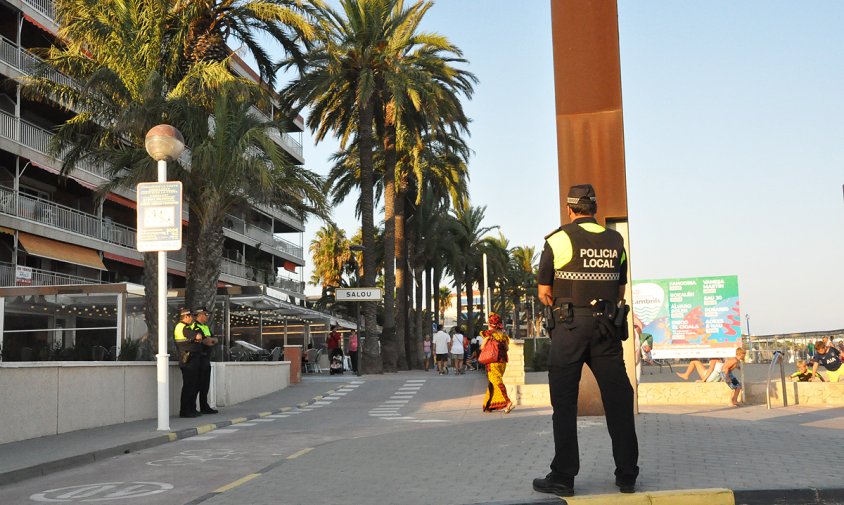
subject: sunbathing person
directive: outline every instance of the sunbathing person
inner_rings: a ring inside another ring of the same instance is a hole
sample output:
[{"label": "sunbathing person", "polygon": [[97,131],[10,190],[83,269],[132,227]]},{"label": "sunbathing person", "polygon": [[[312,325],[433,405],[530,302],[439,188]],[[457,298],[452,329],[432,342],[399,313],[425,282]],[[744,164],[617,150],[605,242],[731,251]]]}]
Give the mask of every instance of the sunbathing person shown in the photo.
[{"label": "sunbathing person", "polygon": [[720,373],[724,364],[721,359],[710,359],[709,362],[708,367],[705,368],[700,360],[695,359],[690,362],[685,372],[676,372],[676,376],[688,381],[695,370],[701,378],[695,382],[716,382],[720,380]]}]

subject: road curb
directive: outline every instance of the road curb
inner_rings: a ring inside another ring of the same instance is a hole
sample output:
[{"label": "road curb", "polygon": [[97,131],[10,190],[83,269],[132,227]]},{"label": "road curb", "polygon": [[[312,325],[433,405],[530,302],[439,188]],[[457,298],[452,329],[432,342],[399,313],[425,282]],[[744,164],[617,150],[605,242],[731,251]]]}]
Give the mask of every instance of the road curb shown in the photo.
[{"label": "road curb", "polygon": [[472,505],[549,505],[554,504],[577,505],[597,505],[610,503],[614,505],[787,505],[829,505],[844,504],[844,488],[767,489],[733,490],[723,488],[713,488],[711,489],[695,489],[640,492],[629,494],[620,493],[539,499],[535,500],[503,501],[476,503]]},{"label": "road curb", "polygon": [[[262,412],[232,419],[208,423],[195,427],[154,435],[149,438],[93,451],[9,471],[0,473],[0,487],[37,477],[45,476],[60,471],[92,463],[123,454],[131,453],[210,432],[215,429],[233,425],[274,414],[290,411],[294,407],[284,406],[270,412]],[[333,394],[333,389],[295,406],[304,407],[312,404],[327,395]]]}]

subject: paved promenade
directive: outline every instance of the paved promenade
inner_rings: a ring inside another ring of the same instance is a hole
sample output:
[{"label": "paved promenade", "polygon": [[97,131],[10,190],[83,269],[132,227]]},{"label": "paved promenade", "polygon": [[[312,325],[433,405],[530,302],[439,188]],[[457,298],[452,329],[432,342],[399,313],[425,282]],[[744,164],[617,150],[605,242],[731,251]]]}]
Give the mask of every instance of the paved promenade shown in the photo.
[{"label": "paved promenade", "polygon": [[[318,416],[301,425],[289,424],[285,431],[276,431],[288,418],[246,429],[271,431],[254,433],[258,440],[288,440],[320,434],[307,442],[307,450],[300,450],[261,469],[244,469],[249,484],[221,488],[193,499],[165,503],[250,504],[471,504],[562,503],[531,489],[531,479],[546,474],[552,454],[551,413],[549,408],[517,409],[509,415],[479,411],[486,380],[481,374],[441,377],[420,371],[377,376],[307,377],[301,385],[197,419],[173,419],[174,436],[156,432],[154,420],[0,445],[0,503],[27,503],[39,488],[60,487],[46,482],[65,475],[79,481],[86,468],[93,468],[102,460],[115,462],[115,469],[135,452],[153,454],[156,446],[178,446],[197,434],[215,435],[204,426],[211,421],[221,428],[284,409],[316,403]],[[795,407],[767,410],[764,406],[711,408],[673,406],[644,408],[637,418],[642,470],[636,495],[620,495],[613,485],[613,464],[604,418],[582,417],[578,424],[582,464],[575,485],[576,497],[568,503],[777,503],[844,503],[842,472],[823,455],[837,454],[844,445],[844,409]],[[419,394],[404,407],[399,418],[381,419],[374,415],[390,393],[410,381],[417,381]],[[318,398],[356,380],[353,396],[337,398],[337,406]],[[708,492],[692,500],[685,490],[725,488],[737,494]],[[101,503],[140,503],[144,500],[108,500]]]}]

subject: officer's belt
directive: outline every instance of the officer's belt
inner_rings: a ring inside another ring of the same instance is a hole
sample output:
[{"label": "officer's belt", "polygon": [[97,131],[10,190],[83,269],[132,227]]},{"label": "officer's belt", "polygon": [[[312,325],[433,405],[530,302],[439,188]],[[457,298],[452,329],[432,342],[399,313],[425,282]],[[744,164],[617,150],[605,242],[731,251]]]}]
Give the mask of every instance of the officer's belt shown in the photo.
[{"label": "officer's belt", "polygon": [[573,307],[571,310],[571,314],[574,316],[594,316],[594,310],[590,307]]}]

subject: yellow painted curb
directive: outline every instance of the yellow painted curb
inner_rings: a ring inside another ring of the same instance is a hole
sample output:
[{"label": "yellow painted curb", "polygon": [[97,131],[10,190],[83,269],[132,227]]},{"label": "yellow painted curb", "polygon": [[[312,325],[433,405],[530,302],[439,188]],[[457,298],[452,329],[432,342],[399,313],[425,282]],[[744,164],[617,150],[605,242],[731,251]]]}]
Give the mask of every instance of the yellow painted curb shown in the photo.
[{"label": "yellow painted curb", "polygon": [[595,505],[611,503],[615,505],[736,505],[732,491],[728,489],[714,488],[710,489],[698,489],[640,492],[629,494],[621,493],[563,498],[564,502],[568,505]]},{"label": "yellow painted curb", "polygon": [[306,407],[310,404],[308,402],[304,402],[299,404],[298,403],[297,407],[302,408]]},{"label": "yellow painted curb", "polygon": [[323,397],[322,395],[318,395],[313,398],[314,401],[318,401],[324,398]]},{"label": "yellow painted curb", "polygon": [[283,407],[278,411],[282,412],[286,412],[292,410],[292,408],[290,407]]},{"label": "yellow painted curb", "polygon": [[231,420],[231,424],[237,424],[242,423],[247,421],[247,418],[245,417],[239,417],[241,418],[236,418]]},{"label": "yellow painted curb", "polygon": [[258,414],[258,417],[262,418],[267,416],[272,415],[272,412],[263,412]]},{"label": "yellow painted curb", "polygon": [[169,441],[172,442],[178,440],[178,434],[174,432],[169,432],[168,435]]},{"label": "yellow painted curb", "polygon": [[675,504],[684,505],[735,505],[735,499],[732,491],[728,489],[718,488],[711,488],[709,489],[696,489],[665,491],[658,491],[647,493],[651,496],[651,505],[671,505]]},{"label": "yellow painted curb", "polygon": [[216,425],[214,424],[205,424],[207,425],[202,425],[197,427],[196,429],[197,431],[197,435],[200,435],[216,429]]}]

